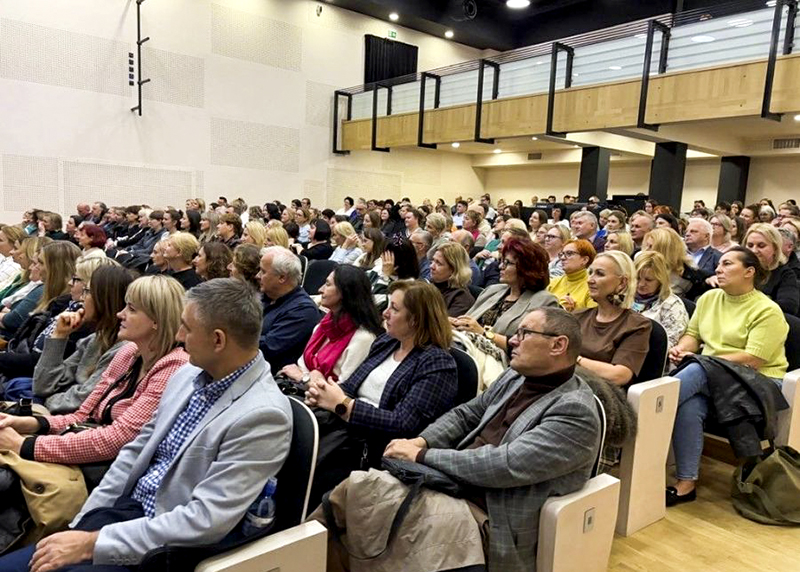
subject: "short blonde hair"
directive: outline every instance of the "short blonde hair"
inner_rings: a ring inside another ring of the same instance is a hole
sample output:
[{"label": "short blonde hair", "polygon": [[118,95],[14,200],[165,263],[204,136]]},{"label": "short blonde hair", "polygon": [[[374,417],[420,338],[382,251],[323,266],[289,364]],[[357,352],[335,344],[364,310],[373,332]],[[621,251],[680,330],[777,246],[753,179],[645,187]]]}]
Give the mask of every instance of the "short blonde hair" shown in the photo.
[{"label": "short blonde hair", "polygon": [[167,239],[174,247],[178,252],[183,261],[187,263],[191,263],[193,259],[198,253],[200,245],[198,239],[188,232],[176,232]]},{"label": "short blonde hair", "polygon": [[351,223],[344,221],[336,224],[333,230],[334,234],[338,235],[346,239],[347,238],[352,235],[355,234],[355,230]]},{"label": "short blonde hair", "polygon": [[672,228],[656,228],[645,234],[643,241],[643,246],[649,238],[652,243],[652,250],[660,253],[663,255],[669,271],[680,276],[683,274],[684,265],[690,266],[694,266],[692,259],[688,256],[685,244],[679,235]]},{"label": "short blonde hair", "polygon": [[521,219],[515,218],[510,218],[505,221],[504,231],[511,228],[515,228],[527,232],[527,226]]},{"label": "short blonde hair", "polygon": [[103,266],[120,266],[120,264],[114,259],[107,257],[92,257],[87,259],[83,259],[77,262],[75,270],[75,275],[87,286],[91,281],[91,277],[97,269]]},{"label": "short blonde hair", "polygon": [[468,255],[465,249],[460,244],[451,242],[445,242],[435,249],[433,256],[439,252],[453,272],[448,281],[449,286],[455,288],[467,288],[471,282],[472,278],[472,272],[470,268]]},{"label": "short blonde hair", "polygon": [[636,289],[636,271],[633,262],[629,256],[620,251],[611,251],[598,254],[594,261],[596,261],[602,258],[610,258],[616,267],[618,272],[618,276],[627,279],[627,288],[621,293],[623,297],[620,307],[630,309],[634,300]]},{"label": "short blonde hair", "polygon": [[181,324],[181,315],[183,310],[185,291],[182,285],[174,278],[164,275],[155,275],[140,277],[129,285],[125,298],[126,303],[145,313],[157,325],[156,334],[151,343],[151,347],[155,352],[159,359],[171,351],[176,344],[176,336]]},{"label": "short blonde hair", "polygon": [[782,251],[782,246],[783,240],[779,232],[772,224],[764,223],[754,223],[748,229],[741,244],[745,247],[749,236],[754,233],[761,234],[767,242],[771,244],[775,253],[773,260],[767,269],[772,272],[781,265],[786,263],[786,258]]},{"label": "short blonde hair", "polygon": [[660,284],[659,293],[659,297],[662,301],[669,297],[672,292],[669,273],[664,257],[660,253],[653,251],[647,251],[639,254],[634,262],[637,280],[643,271],[648,270],[652,272],[654,279]]},{"label": "short blonde hair", "polygon": [[245,229],[255,245],[260,248],[266,245],[267,230],[263,223],[259,221],[250,221],[245,225]]},{"label": "short blonde hair", "polygon": [[607,240],[612,234],[617,236],[618,243],[620,248],[620,251],[625,253],[626,255],[631,256],[634,251],[634,244],[631,236],[628,232],[621,230],[615,230],[607,232]]},{"label": "short blonde hair", "polygon": [[265,236],[265,242],[271,242],[275,246],[281,246],[285,248],[289,248],[289,237],[287,232],[282,226],[273,226],[267,229]]},{"label": "short blonde hair", "polygon": [[426,226],[431,226],[436,232],[437,236],[445,231],[449,230],[446,217],[439,213],[432,213],[426,217]]}]

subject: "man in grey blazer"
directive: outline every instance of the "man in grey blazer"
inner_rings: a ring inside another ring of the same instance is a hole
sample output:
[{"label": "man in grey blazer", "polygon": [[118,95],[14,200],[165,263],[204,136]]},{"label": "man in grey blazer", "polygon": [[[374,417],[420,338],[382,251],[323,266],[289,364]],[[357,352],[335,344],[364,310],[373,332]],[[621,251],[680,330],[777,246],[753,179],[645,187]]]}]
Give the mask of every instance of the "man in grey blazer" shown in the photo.
[{"label": "man in grey blazer", "polygon": [[[191,546],[218,542],[236,527],[269,478],[276,475],[287,456],[291,440],[292,416],[289,401],[279,390],[259,349],[262,307],[256,293],[243,282],[233,279],[215,279],[189,290],[178,340],[184,343],[192,364],[180,369],[169,382],[154,418],[145,425],[136,439],[124,447],[98,487],[92,493],[71,525],[72,530],[55,534],[38,543],[31,559],[32,571],[72,570],[74,564],[89,565],[92,571],[119,571],[138,564],[148,551],[166,545]],[[19,569],[5,566],[0,558],[0,569]]]},{"label": "man in grey blazer", "polygon": [[540,509],[549,496],[566,494],[580,489],[588,480],[598,452],[600,433],[600,421],[591,388],[573,373],[581,345],[580,326],[572,315],[561,309],[541,308],[529,313],[510,342],[512,349],[511,367],[484,393],[441,417],[414,439],[391,441],[384,455],[420,462],[440,470],[479,490],[472,501],[486,509],[490,524],[488,566],[491,572],[534,571]]}]

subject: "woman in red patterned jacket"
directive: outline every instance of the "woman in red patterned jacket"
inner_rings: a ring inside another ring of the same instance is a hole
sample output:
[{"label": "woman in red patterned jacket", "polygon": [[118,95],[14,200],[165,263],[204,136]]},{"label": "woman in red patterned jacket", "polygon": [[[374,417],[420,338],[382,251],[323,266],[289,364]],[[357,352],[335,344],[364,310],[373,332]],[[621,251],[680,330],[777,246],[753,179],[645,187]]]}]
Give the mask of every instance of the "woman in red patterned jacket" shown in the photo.
[{"label": "woman in red patterned jacket", "polygon": [[[184,289],[174,278],[158,275],[139,278],[130,285],[126,294],[126,306],[118,315],[121,321],[118,339],[130,342],[120,349],[103,374],[101,380],[75,413],[64,415],[26,417],[0,416],[0,450],[10,450],[29,460],[67,464],[87,464],[113,460],[124,445],[133,440],[157,408],[162,393],[170,377],[188,361],[188,354],[175,343],[183,307]],[[92,296],[91,290],[83,292],[85,296]],[[73,323],[81,322],[76,315]]]}]

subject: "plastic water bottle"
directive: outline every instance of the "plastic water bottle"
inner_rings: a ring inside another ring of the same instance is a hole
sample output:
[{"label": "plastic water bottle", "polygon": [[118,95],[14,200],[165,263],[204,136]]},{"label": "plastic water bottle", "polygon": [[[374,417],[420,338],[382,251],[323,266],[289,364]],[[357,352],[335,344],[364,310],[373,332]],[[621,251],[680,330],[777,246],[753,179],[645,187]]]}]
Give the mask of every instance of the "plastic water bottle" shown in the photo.
[{"label": "plastic water bottle", "polygon": [[258,534],[268,527],[273,523],[275,516],[275,503],[274,496],[277,485],[277,479],[274,477],[270,477],[261,493],[249,508],[242,524],[242,531],[245,536],[252,536]]}]

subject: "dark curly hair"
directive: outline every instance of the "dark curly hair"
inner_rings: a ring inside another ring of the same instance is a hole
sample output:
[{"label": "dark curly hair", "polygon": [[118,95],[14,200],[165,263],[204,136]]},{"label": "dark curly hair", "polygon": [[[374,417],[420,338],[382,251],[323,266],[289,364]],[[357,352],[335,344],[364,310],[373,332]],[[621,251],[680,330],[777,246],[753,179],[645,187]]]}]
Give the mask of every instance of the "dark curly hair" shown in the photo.
[{"label": "dark curly hair", "polygon": [[239,245],[234,249],[233,256],[233,264],[236,270],[245,282],[259,290],[259,281],[256,277],[260,269],[260,264],[261,256],[259,247],[253,244],[244,243]]},{"label": "dark curly hair", "polygon": [[206,272],[208,280],[219,278],[229,278],[228,266],[232,260],[232,253],[230,248],[226,245],[220,242],[207,242],[201,248],[206,257]]},{"label": "dark curly hair", "polygon": [[545,289],[549,284],[549,256],[543,247],[527,238],[510,238],[502,248],[501,254],[504,258],[509,252],[517,257],[516,271],[523,290],[531,290],[535,292]]}]

